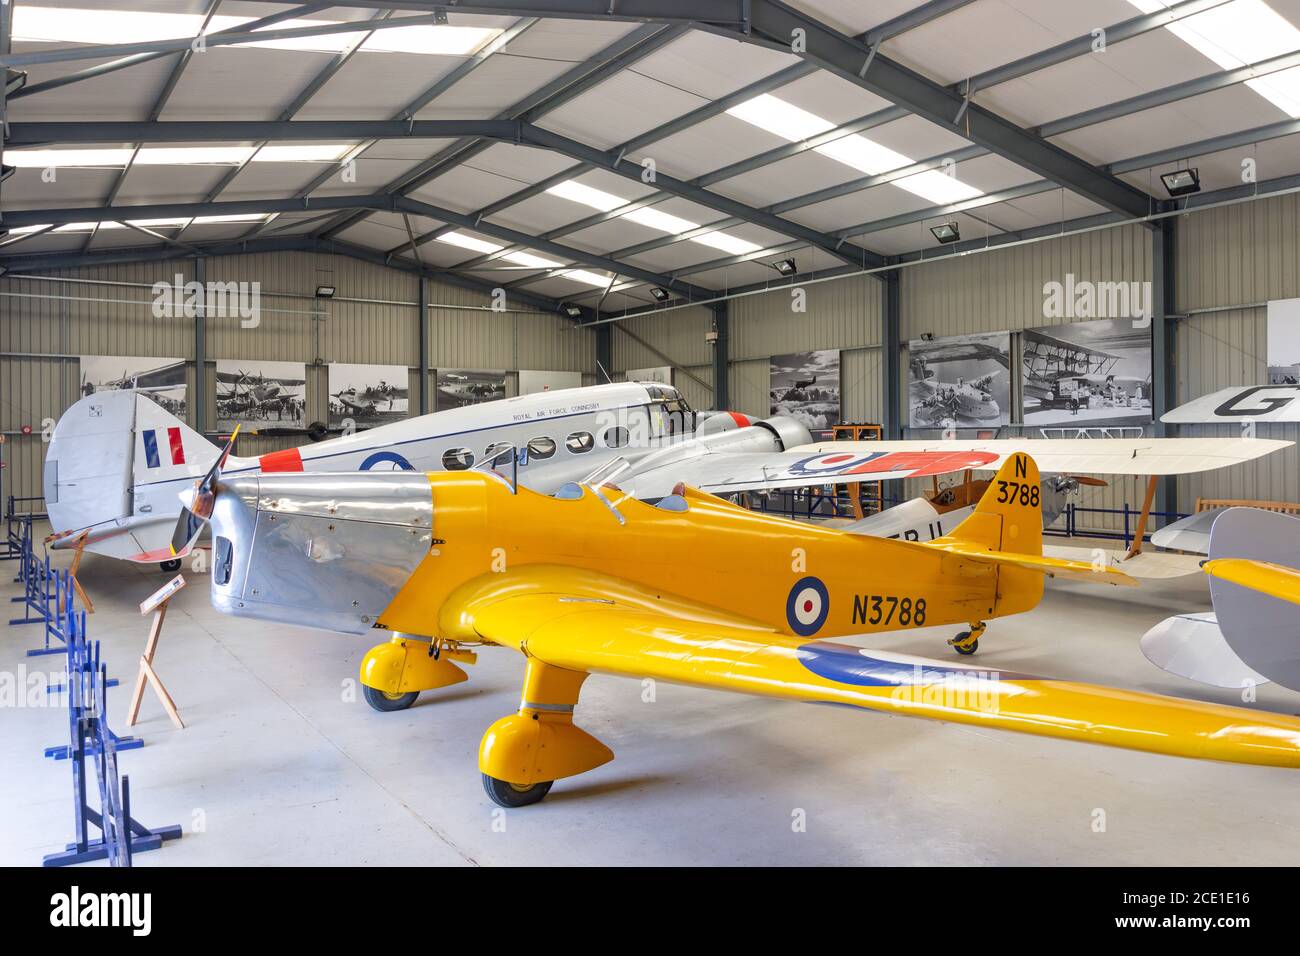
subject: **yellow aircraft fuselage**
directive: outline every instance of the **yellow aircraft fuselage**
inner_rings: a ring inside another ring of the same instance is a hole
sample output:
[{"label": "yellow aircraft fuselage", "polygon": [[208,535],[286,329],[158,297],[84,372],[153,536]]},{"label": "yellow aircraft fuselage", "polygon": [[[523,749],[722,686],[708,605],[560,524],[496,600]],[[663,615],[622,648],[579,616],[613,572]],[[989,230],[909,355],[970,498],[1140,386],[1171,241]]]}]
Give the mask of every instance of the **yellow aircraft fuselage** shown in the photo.
[{"label": "yellow aircraft fuselage", "polygon": [[584,489],[581,497],[563,501],[520,488],[517,494],[496,478],[474,473],[429,474],[434,504],[436,544],[378,622],[392,630],[454,640],[482,640],[460,627],[455,615],[439,620],[440,610],[468,582],[480,591],[493,589],[495,574],[506,591],[514,585],[508,572],[532,565],[562,565],[640,585],[650,592],[708,606],[785,635],[828,637],[980,621],[1033,609],[1043,594],[1042,574],[1017,568],[995,567],[925,545],[852,534],[743,509],[714,496],[688,490],[683,500],[688,510],[677,512],[623,497],[616,489]]}]

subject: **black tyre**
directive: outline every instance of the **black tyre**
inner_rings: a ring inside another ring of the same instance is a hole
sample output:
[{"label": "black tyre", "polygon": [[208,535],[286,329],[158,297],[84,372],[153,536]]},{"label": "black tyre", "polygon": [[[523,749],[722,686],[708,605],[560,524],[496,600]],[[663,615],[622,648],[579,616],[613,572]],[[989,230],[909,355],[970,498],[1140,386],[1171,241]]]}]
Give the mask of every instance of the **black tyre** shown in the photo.
[{"label": "black tyre", "polygon": [[516,808],[538,803],[547,795],[554,781],[546,781],[526,786],[514,784],[492,777],[484,773],[482,779],[485,791],[491,800],[499,806],[507,808]]},{"label": "black tyre", "polygon": [[163,572],[174,573],[180,570],[182,566],[182,559],[177,558],[160,562],[160,568]]},{"label": "black tyre", "polygon": [[957,653],[968,656],[973,654],[978,650],[978,638],[967,646],[957,642],[965,641],[970,635],[970,631],[960,633],[953,641],[952,646]]},{"label": "black tyre", "polygon": [[396,694],[391,694],[363,684],[363,695],[366,702],[374,709],[381,712],[392,712],[406,709],[413,705],[418,696],[418,691]]},{"label": "black tyre", "polygon": [[325,440],[328,436],[328,428],[325,423],[317,421],[311,423],[308,427],[307,431],[309,439],[314,442],[319,442]]}]

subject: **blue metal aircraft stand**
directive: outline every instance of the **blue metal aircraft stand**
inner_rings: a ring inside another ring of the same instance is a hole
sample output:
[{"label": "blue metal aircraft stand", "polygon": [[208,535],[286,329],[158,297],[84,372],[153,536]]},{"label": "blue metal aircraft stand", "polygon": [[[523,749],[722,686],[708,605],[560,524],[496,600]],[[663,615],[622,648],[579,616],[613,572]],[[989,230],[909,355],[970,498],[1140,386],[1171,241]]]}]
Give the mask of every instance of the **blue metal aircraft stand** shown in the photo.
[{"label": "blue metal aircraft stand", "polygon": [[[43,866],[54,867],[107,859],[112,866],[132,866],[132,854],[160,848],[164,841],[182,838],[179,824],[150,830],[131,816],[129,777],[119,779],[117,764],[118,740],[106,723],[106,670],[100,661],[98,641],[92,645],[85,637],[85,613],[69,609],[64,627],[68,648],[69,754],[72,771],[76,841],[67,845],[64,851],[44,856]],[[87,800],[87,757],[92,758],[99,798],[99,811],[91,807]],[[99,829],[100,837],[90,837],[91,825]]]}]

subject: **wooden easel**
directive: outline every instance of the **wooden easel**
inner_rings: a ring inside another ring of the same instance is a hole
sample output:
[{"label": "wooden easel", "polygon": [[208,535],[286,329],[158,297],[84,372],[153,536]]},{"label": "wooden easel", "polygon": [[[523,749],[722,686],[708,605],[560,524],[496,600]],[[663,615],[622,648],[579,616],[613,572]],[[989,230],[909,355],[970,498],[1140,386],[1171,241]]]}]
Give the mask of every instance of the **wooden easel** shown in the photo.
[{"label": "wooden easel", "polygon": [[136,723],[142,702],[146,681],[152,686],[169,716],[178,729],[184,729],[184,724],[172,699],[152,665],[170,599],[187,584],[183,576],[179,574],[140,604],[141,615],[154,614],[145,651],[142,656],[126,722],[129,727]]},{"label": "wooden easel", "polygon": [[84,554],[84,549],[87,539],[88,532],[83,532],[78,539],[73,559],[69,571],[70,576],[74,589],[87,613],[94,613],[95,609],[93,603],[79,581],[78,574],[80,564]]}]

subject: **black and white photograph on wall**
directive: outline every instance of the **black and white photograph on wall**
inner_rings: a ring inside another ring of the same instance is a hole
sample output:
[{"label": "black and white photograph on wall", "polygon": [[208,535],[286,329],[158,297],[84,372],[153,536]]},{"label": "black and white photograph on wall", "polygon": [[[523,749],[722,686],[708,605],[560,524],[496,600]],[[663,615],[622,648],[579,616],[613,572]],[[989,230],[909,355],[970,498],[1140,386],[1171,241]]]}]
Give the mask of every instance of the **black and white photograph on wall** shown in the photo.
[{"label": "black and white photograph on wall", "polygon": [[909,344],[908,394],[909,398],[909,428],[986,429],[1009,424],[1011,407],[1010,384],[1010,332],[998,332],[912,340]]},{"label": "black and white photograph on wall", "polygon": [[137,389],[151,398],[172,415],[182,419],[187,418],[187,393],[185,361],[180,358],[125,356],[92,356],[80,355],[80,393],[82,397],[108,390]]},{"label": "black and white photograph on wall", "polygon": [[1024,330],[1022,336],[1023,421],[1025,425],[1076,425],[1083,426],[1136,425],[1151,421],[1152,345],[1150,324],[1135,324],[1135,320],[1126,318],[1097,320]]},{"label": "black and white photograph on wall", "polygon": [[440,411],[468,406],[496,400],[506,397],[506,371],[500,370],[437,369],[436,410]]},{"label": "black and white photograph on wall", "polygon": [[409,410],[408,369],[404,366],[343,363],[331,363],[328,368],[329,406],[329,428],[344,428],[349,421],[357,429],[370,428],[407,417]]},{"label": "black and white photograph on wall", "polygon": [[819,350],[774,356],[770,360],[770,414],[791,417],[801,422],[817,437],[817,432],[828,432],[840,419],[840,352],[836,350]]},{"label": "black and white photograph on wall", "polygon": [[218,360],[216,364],[217,428],[221,432],[231,431],[237,424],[250,431],[269,428],[282,429],[304,429],[306,424],[306,368],[304,363],[252,360]]},{"label": "black and white photograph on wall", "polygon": [[1267,349],[1268,385],[1300,385],[1300,297],[1282,300],[1270,300],[1267,305]]}]

